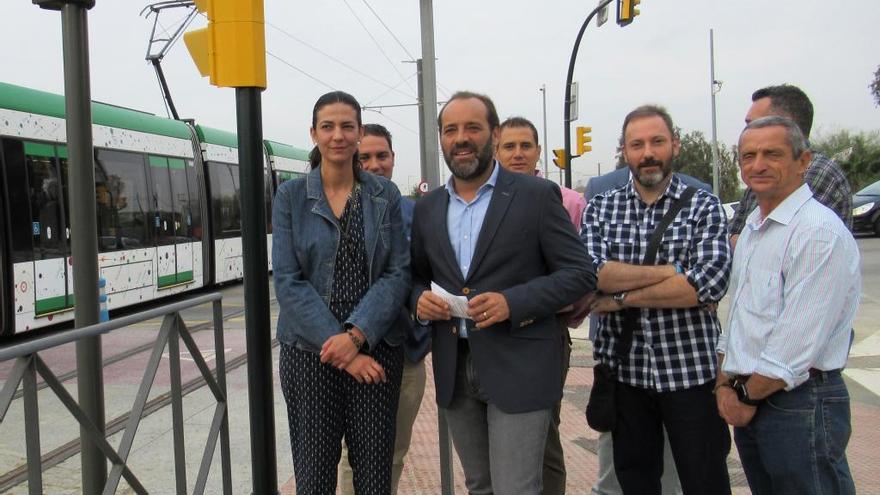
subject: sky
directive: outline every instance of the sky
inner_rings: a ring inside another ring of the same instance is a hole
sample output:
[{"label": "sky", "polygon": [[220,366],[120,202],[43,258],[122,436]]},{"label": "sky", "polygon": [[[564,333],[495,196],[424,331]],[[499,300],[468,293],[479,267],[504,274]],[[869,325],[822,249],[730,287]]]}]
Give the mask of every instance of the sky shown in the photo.
[{"label": "sky", "polygon": [[[578,186],[601,171],[611,171],[623,116],[644,102],[664,105],[683,132],[698,130],[711,137],[711,108],[709,30],[714,29],[715,79],[723,82],[716,99],[718,140],[729,145],[736,142],[754,89],[787,82],[800,86],[812,99],[815,109],[813,137],[843,129],[862,131],[880,129],[880,108],[875,106],[868,87],[879,64],[880,1],[849,0],[845,2],[777,0],[643,0],[634,23],[622,28],[616,25],[613,7],[604,26],[589,25],[577,56],[574,77],[579,86],[579,119],[572,126],[583,125],[592,126],[593,151],[573,161],[573,183]],[[418,0],[327,0],[316,2],[265,0],[268,89],[262,94],[263,137],[305,148],[312,146],[308,133],[314,100],[331,89],[347,90],[366,107],[363,121],[385,124],[393,134],[397,161],[394,179],[405,194],[420,180],[415,58],[422,57]],[[534,121],[543,140],[542,86],[546,87],[548,149],[562,148],[564,83],[576,33],[596,3],[570,0],[435,0],[433,7],[438,100],[443,101],[455,91],[465,89],[485,93],[493,99],[502,119],[516,114]],[[167,116],[153,67],[144,60],[153,19],[139,14],[149,2],[136,0],[101,0],[88,12],[92,99]],[[3,0],[0,15],[0,81],[58,93],[64,92],[60,13],[38,9],[30,0]],[[213,87],[200,77],[182,41],[171,48],[162,64],[180,115],[209,126],[235,131],[234,89]],[[163,12],[160,24],[173,29],[185,10]],[[550,179],[559,179],[550,154]],[[198,17],[190,29],[205,26],[206,18]],[[449,176],[441,158],[442,177]]]}]

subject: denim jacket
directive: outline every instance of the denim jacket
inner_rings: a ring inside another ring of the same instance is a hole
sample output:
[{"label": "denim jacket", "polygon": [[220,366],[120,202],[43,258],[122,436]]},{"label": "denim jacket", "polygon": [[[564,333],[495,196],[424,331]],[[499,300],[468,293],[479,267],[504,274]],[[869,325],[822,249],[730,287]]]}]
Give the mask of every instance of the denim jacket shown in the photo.
[{"label": "denim jacket", "polygon": [[341,232],[338,221],[324,195],[319,167],[312,170],[307,177],[288,181],[279,186],[273,205],[273,241],[272,250],[274,287],[280,310],[277,326],[277,337],[280,342],[317,353],[327,339],[341,332],[346,324],[357,326],[364,334],[371,349],[383,340],[390,345],[399,345],[404,339],[403,329],[395,324],[410,288],[409,251],[403,230],[399,191],[392,181],[366,173],[358,173],[356,178],[362,185],[361,195],[365,244],[369,272],[370,288],[345,322],[339,322],[329,310],[336,254]]}]

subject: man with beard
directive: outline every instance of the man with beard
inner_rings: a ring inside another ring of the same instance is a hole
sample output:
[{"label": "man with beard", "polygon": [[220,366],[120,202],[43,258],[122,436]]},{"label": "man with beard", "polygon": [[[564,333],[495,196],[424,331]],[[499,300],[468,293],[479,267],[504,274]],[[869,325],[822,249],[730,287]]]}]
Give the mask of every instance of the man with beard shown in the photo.
[{"label": "man with beard", "polygon": [[[472,494],[520,495],[541,493],[543,453],[553,406],[562,396],[561,365],[562,341],[555,313],[595,288],[595,273],[562,205],[559,188],[547,180],[506,171],[492,159],[499,132],[499,120],[493,102],[484,95],[459,91],[445,104],[438,119],[442,152],[452,176],[444,187],[433,190],[415,205],[411,245],[413,282],[412,306],[418,319],[432,325],[432,350],[437,404],[447,419],[452,439],[464,470],[467,489]],[[462,309],[454,303],[466,299]]]},{"label": "man with beard", "polygon": [[[601,315],[594,349],[595,359],[616,368],[616,422],[612,434],[614,467],[624,494],[660,494],[663,465],[663,428],[667,434],[684,494],[716,494],[731,493],[726,463],[731,444],[728,429],[716,410],[713,389],[716,361],[714,350],[720,330],[714,306],[726,293],[730,266],[730,249],[726,239],[725,216],[718,198],[702,190],[691,190],[671,170],[680,146],[670,115],[661,106],[645,105],[627,114],[622,129],[621,146],[632,177],[626,185],[595,196],[586,207],[581,236],[597,270],[599,295],[591,309]],[[683,195],[682,206],[662,234],[654,263],[644,264],[651,235],[666,214]],[[617,347],[626,327],[633,339],[628,352]],[[686,188],[693,195],[687,200]]]}]

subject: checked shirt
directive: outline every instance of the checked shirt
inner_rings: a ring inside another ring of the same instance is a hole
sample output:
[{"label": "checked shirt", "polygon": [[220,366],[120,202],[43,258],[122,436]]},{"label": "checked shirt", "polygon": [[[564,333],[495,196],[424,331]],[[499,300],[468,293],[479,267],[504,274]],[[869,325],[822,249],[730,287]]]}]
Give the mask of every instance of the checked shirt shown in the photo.
[{"label": "checked shirt", "polygon": [[[812,150],[813,157],[810,165],[804,175],[804,180],[808,185],[815,199],[836,213],[848,228],[852,231],[852,192],[846,176],[834,160],[816,150]],[[731,234],[740,234],[745,226],[747,217],[757,206],[757,199],[751,188],[747,188],[740,202],[735,215],[731,222],[729,229]]]},{"label": "checked shirt", "polygon": [[[724,212],[717,197],[700,189],[681,210],[664,233],[656,258],[657,265],[680,263],[690,284],[696,289],[699,306],[685,309],[640,309],[639,330],[634,332],[632,346],[627,361],[619,364],[617,380],[636,387],[663,392],[687,389],[716,379],[716,358],[715,349],[720,327],[715,310],[706,306],[720,300],[726,292],[730,269],[730,253]],[[667,190],[653,205],[646,205],[635,190],[632,179],[624,186],[593,198],[584,212],[581,237],[598,272],[608,260],[638,265],[643,262],[651,234],[668,209],[687,187],[674,173]],[[623,311],[605,314],[601,319],[593,351],[597,360],[611,364],[616,340],[623,327]]]}]

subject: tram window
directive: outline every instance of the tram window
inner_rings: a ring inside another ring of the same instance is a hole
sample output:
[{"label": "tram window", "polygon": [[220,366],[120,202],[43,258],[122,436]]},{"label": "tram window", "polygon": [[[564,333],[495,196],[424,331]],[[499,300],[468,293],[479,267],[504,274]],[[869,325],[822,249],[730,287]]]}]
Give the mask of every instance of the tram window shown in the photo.
[{"label": "tram window", "polygon": [[100,251],[111,251],[144,247],[151,245],[150,225],[150,199],[147,189],[147,179],[144,168],[144,155],[128,152],[115,151],[100,149],[97,153],[97,159],[95,175],[99,245]]},{"label": "tram window", "polygon": [[191,220],[190,212],[194,202],[190,201],[186,170],[186,164],[183,159],[175,158],[169,158],[169,175],[171,182],[171,186],[174,221],[174,234],[178,239],[178,241],[186,240],[188,242],[194,240],[190,238],[188,225]]},{"label": "tram window", "polygon": [[149,156],[150,170],[153,188],[154,227],[157,234],[157,245],[167,245],[175,243],[176,231],[175,227],[176,217],[173,201],[174,192],[171,183],[168,163],[169,159],[165,157]]},{"label": "tram window", "polygon": [[215,162],[207,162],[211,192],[211,213],[215,238],[241,237],[241,218],[238,179],[238,165]]},{"label": "tram window", "polygon": [[190,203],[189,216],[186,223],[187,229],[187,235],[194,240],[202,240],[202,231],[203,233],[200,203],[200,193],[198,176],[197,171],[192,160],[186,160],[186,177]]},{"label": "tram window", "polygon": [[24,148],[30,200],[34,259],[46,259],[64,257],[66,253],[66,242],[62,219],[62,203],[60,175],[55,156],[55,146],[48,144],[26,142]]},{"label": "tram window", "polygon": [[33,261],[33,229],[31,218],[29,190],[27,172],[25,164],[24,144],[21,140],[7,139],[2,139],[3,146],[5,181],[8,198],[8,211],[17,213],[9,215],[9,227],[11,231],[11,261],[15,263]]}]

